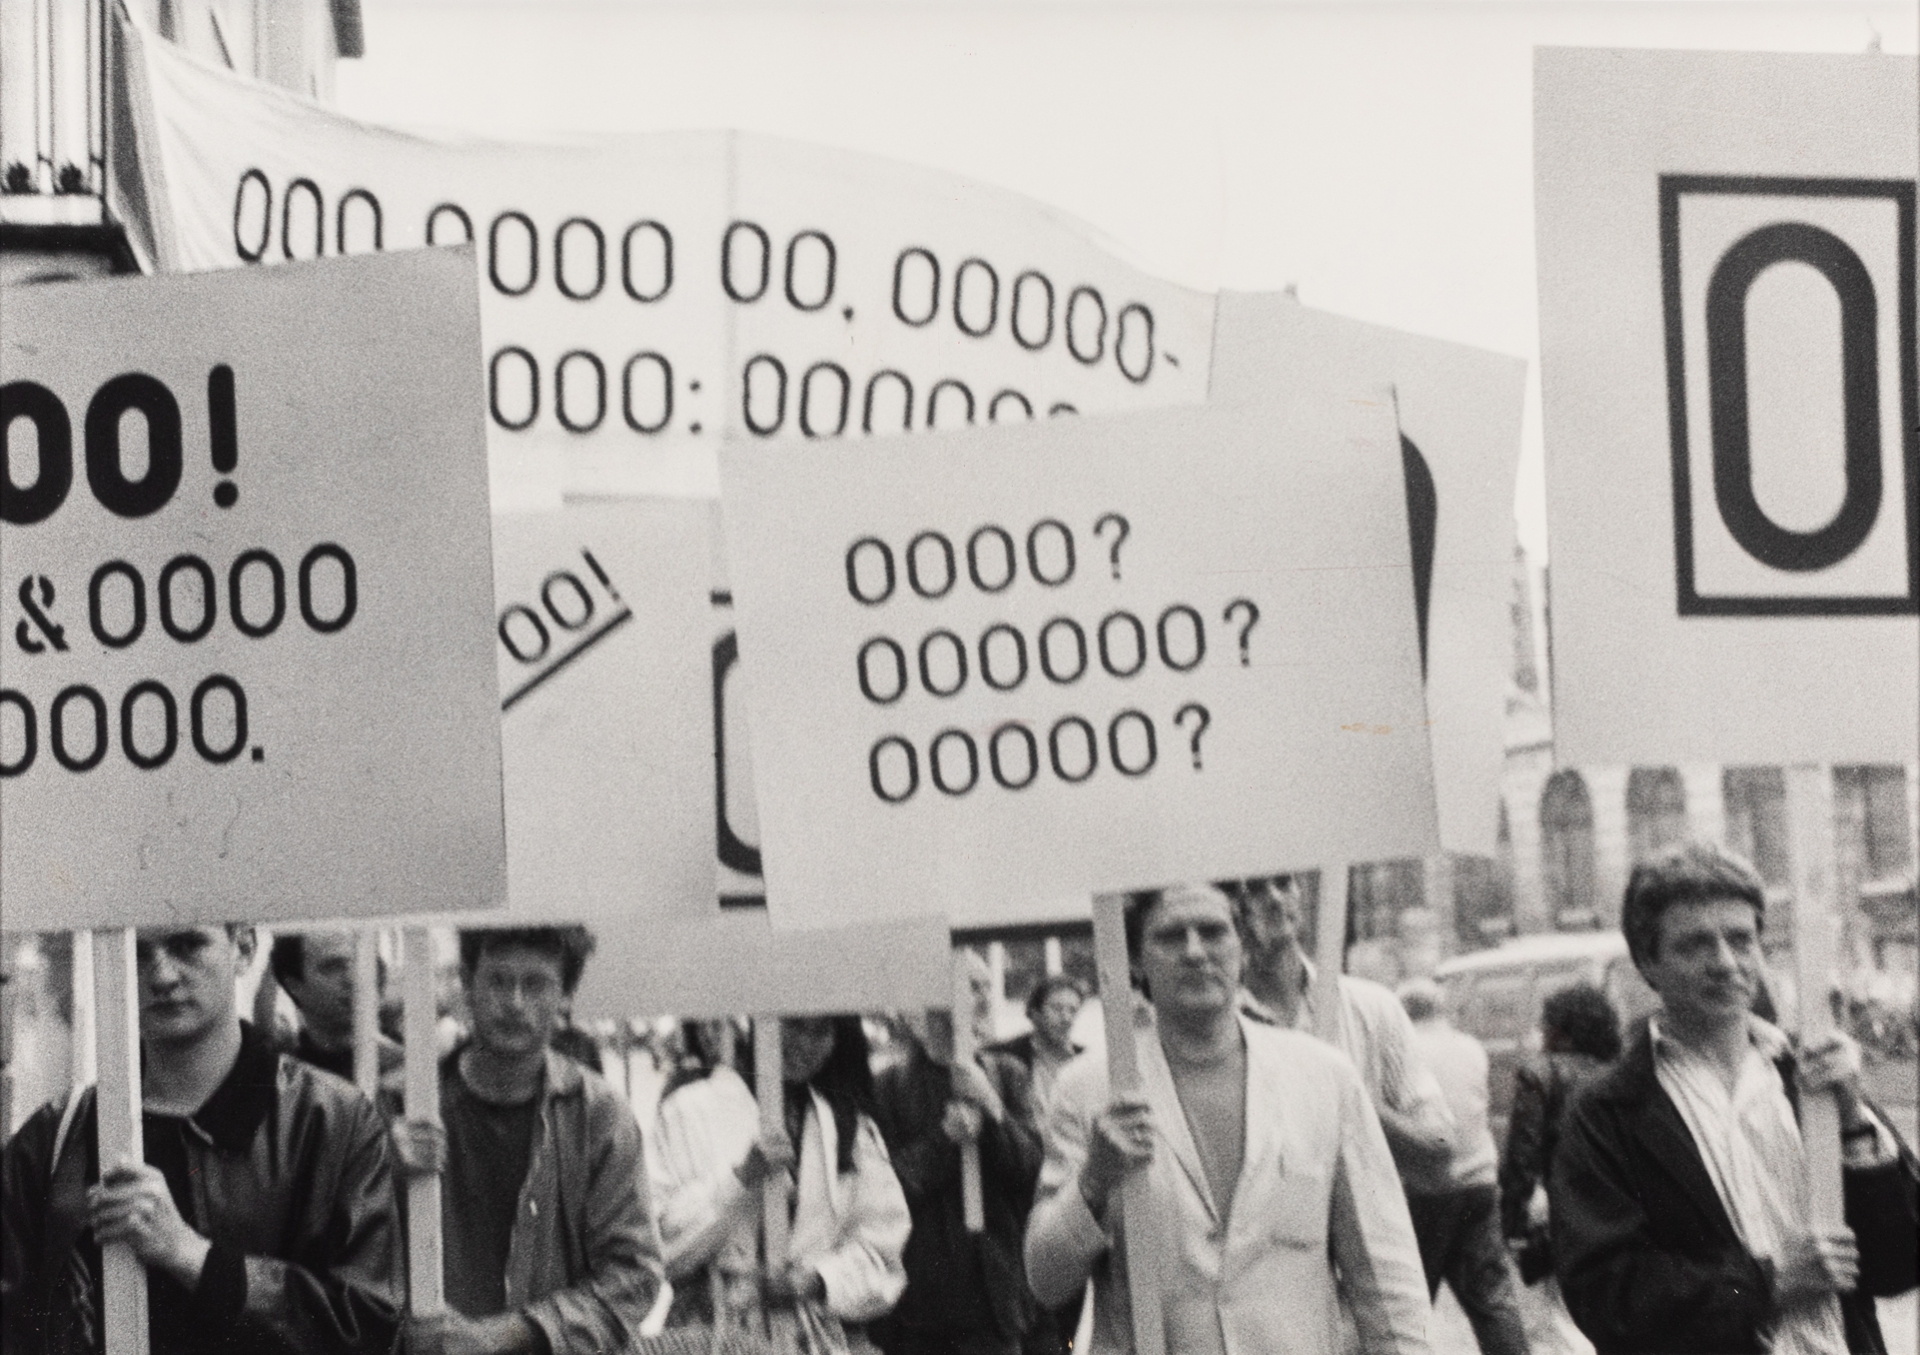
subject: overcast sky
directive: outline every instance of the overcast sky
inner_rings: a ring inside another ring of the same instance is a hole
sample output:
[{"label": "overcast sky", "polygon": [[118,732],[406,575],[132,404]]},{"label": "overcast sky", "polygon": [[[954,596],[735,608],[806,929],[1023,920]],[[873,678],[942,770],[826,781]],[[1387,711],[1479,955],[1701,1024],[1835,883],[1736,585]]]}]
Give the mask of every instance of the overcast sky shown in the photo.
[{"label": "overcast sky", "polygon": [[[1920,14],[1913,3],[1604,0],[1600,3],[1109,3],[1091,0],[666,3],[614,0],[365,0],[366,58],[340,64],[337,95],[342,111],[374,121],[520,138],[560,132],[730,127],[763,131],[925,163],[1021,191],[1084,218],[1150,270],[1195,286],[1273,290],[1294,283],[1307,304],[1537,360],[1531,145],[1531,49],[1538,44],[1688,47],[1704,49],[1915,52]],[[1516,507],[1522,541],[1537,554],[1546,550],[1537,378],[1531,382]]]}]

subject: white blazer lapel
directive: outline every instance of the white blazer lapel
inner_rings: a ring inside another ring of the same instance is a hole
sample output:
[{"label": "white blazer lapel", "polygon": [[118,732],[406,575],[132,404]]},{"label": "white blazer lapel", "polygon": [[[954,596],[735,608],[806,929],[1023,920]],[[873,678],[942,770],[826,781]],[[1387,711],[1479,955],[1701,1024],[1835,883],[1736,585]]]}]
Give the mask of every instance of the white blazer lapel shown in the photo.
[{"label": "white blazer lapel", "polygon": [[[1244,1197],[1249,1174],[1256,1170],[1269,1173],[1276,1178],[1283,1176],[1287,1169],[1284,1129],[1287,1111],[1282,1102],[1285,1071],[1272,1063],[1270,1046],[1263,1040],[1249,1037],[1246,1041],[1248,1060],[1245,1106],[1244,1151],[1240,1188],[1236,1190],[1236,1199]],[[1241,1017],[1243,1032],[1251,1028],[1246,1018]]]},{"label": "white blazer lapel", "polygon": [[1210,1217],[1217,1223],[1220,1217],[1185,1114],[1180,1102],[1155,1029],[1150,1026],[1135,1031],[1144,1093],[1152,1109],[1156,1125],[1199,1199],[1203,1202]]}]

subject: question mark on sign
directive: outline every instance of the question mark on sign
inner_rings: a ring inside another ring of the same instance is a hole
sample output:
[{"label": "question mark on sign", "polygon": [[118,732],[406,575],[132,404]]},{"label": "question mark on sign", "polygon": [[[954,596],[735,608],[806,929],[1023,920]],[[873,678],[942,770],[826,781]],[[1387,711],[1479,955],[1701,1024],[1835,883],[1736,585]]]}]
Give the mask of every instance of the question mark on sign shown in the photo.
[{"label": "question mark on sign", "polygon": [[1192,756],[1194,769],[1199,770],[1202,766],[1200,747],[1201,737],[1210,725],[1210,715],[1206,708],[1198,703],[1190,702],[1179,708],[1174,717],[1173,722],[1177,726],[1184,727],[1185,717],[1191,712],[1198,717],[1190,737],[1190,749]]},{"label": "question mark on sign", "polygon": [[1244,598],[1238,598],[1227,604],[1222,618],[1231,624],[1237,610],[1244,610],[1246,618],[1238,636],[1241,666],[1249,666],[1249,637],[1260,617],[1259,609],[1252,601]]},{"label": "question mark on sign", "polygon": [[1119,554],[1122,545],[1130,533],[1130,525],[1126,517],[1114,512],[1110,512],[1101,516],[1094,525],[1093,534],[1099,537],[1103,528],[1110,522],[1116,525],[1117,531],[1109,551],[1110,565],[1113,580],[1120,580]]}]

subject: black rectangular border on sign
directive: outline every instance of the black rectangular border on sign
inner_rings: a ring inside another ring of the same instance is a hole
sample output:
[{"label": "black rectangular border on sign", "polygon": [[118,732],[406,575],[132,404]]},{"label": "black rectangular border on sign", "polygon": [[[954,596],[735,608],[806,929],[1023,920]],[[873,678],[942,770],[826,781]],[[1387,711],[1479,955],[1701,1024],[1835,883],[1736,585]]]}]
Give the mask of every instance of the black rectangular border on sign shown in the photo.
[{"label": "black rectangular border on sign", "polygon": [[[1916,348],[1915,224],[1916,184],[1911,180],[1699,175],[1661,175],[1659,179],[1659,217],[1673,487],[1677,609],[1680,616],[1828,616],[1903,615],[1920,613],[1920,354]],[[1686,381],[1682,301],[1680,293],[1679,198],[1686,194],[1703,194],[1873,198],[1891,199],[1897,211],[1899,376],[1906,521],[1907,589],[1905,596],[1785,596],[1703,597],[1696,591],[1691,523],[1691,480],[1686,419]]]}]

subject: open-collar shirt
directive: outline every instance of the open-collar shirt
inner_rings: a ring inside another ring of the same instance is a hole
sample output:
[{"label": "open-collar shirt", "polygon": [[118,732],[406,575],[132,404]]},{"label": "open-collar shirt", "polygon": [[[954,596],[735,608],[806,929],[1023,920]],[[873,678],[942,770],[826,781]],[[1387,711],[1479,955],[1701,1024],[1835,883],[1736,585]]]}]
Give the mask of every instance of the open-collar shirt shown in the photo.
[{"label": "open-collar shirt", "polygon": [[[1782,1259],[1789,1236],[1809,1231],[1810,1213],[1804,1151],[1797,1120],[1776,1062],[1789,1051],[1785,1035],[1770,1024],[1754,1016],[1738,1073],[1730,1088],[1719,1067],[1682,1042],[1664,1034],[1657,1016],[1649,1022],[1656,1077],[1684,1121],[1723,1206],[1747,1250],[1757,1258]],[[1839,1302],[1831,1295],[1816,1303],[1803,1303],[1784,1313],[1774,1335],[1773,1355],[1846,1355],[1847,1345]]]}]

